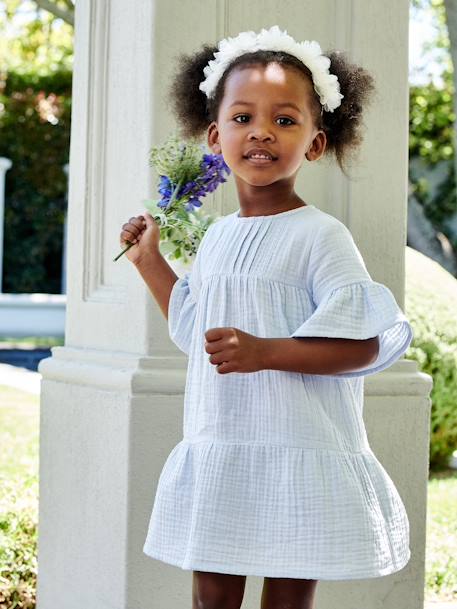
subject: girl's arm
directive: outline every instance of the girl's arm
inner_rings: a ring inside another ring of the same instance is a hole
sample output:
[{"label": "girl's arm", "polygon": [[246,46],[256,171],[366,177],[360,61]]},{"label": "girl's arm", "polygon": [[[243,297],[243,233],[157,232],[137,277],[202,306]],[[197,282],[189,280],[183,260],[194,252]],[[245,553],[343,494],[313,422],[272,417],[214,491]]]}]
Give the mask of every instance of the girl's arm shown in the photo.
[{"label": "girl's arm", "polygon": [[170,295],[173,287],[178,278],[171,267],[159,251],[153,252],[135,262],[135,266],[139,272],[161,309],[166,319],[168,319],[169,303]]},{"label": "girl's arm", "polygon": [[334,375],[363,368],[376,360],[379,350],[379,340],[377,336],[372,338],[361,340],[338,338],[309,337],[303,338],[261,338],[261,349],[262,369],[271,369],[323,375],[328,374]]},{"label": "girl's arm", "polygon": [[170,296],[174,285],[178,277],[162,255],[159,248],[160,238],[160,228],[148,211],[142,215],[131,217],[128,222],[123,225],[120,235],[120,245],[125,248],[125,244],[128,240],[132,245],[126,251],[126,256],[135,266],[162,310],[164,316],[168,319]]}]

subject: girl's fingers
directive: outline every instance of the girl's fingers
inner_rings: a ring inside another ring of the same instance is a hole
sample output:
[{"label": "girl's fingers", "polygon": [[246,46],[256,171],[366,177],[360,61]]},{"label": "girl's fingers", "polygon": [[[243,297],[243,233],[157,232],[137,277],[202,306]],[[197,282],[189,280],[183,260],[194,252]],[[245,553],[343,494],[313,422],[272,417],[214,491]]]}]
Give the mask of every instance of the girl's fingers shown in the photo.
[{"label": "girl's fingers", "polygon": [[122,227],[122,229],[129,231],[133,234],[137,234],[142,231],[146,229],[146,223],[138,220],[132,219],[136,221],[133,223],[134,222],[125,223]]},{"label": "girl's fingers", "polygon": [[[128,222],[122,225],[122,230],[120,234],[120,238],[121,242],[129,241],[135,243],[139,238],[146,227],[146,222],[142,216],[137,217],[131,217]],[[139,218],[143,218],[142,220]]]},{"label": "girl's fingers", "polygon": [[129,235],[134,238],[137,237],[137,236],[139,232],[136,228],[132,228],[130,229],[124,229],[121,233],[121,234],[125,234],[126,236],[130,236]]},{"label": "girl's fingers", "polygon": [[121,240],[126,241],[128,241],[127,240],[132,242],[137,239],[137,235],[130,232],[131,231],[125,231],[125,230],[121,232]]},{"label": "girl's fingers", "polygon": [[122,225],[122,229],[132,232],[133,234],[138,233],[138,231],[142,229],[142,226],[137,226],[136,224],[128,223],[124,223],[126,224]]},{"label": "girl's fingers", "polygon": [[129,223],[134,225],[135,226],[140,229],[143,228],[144,224],[144,221],[139,218],[133,217],[132,217],[129,219]]}]

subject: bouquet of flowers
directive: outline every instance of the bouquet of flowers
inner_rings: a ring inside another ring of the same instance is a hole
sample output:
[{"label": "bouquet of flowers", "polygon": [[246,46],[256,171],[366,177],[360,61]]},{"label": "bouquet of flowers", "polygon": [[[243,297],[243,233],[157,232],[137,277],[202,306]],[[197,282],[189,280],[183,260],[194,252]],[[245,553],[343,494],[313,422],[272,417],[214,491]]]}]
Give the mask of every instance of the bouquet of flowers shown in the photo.
[{"label": "bouquet of flowers", "polygon": [[[160,249],[162,254],[169,254],[172,259],[182,258],[186,264],[188,260],[187,254],[192,257],[196,252],[199,244],[207,228],[216,218],[209,216],[202,216],[200,212],[195,212],[202,204],[200,198],[215,190],[219,184],[227,181],[224,172],[228,175],[231,171],[224,161],[222,155],[206,154],[204,146],[191,141],[184,141],[179,138],[177,133],[172,133],[163,145],[153,147],[150,152],[149,162],[157,171],[159,175],[158,191],[163,198],[156,200],[147,200],[143,202],[153,218],[160,225]],[[128,246],[113,259],[117,260],[134,244],[127,241]]]}]

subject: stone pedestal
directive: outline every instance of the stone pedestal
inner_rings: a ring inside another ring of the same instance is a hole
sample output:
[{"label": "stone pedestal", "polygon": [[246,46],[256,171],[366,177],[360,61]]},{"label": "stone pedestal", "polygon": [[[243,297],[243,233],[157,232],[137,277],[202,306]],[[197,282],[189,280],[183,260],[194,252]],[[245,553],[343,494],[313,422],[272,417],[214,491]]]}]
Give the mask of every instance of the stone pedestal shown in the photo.
[{"label": "stone pedestal", "polygon": [[[389,286],[403,305],[408,149],[408,0],[387,5],[359,0],[325,0],[304,3],[296,0],[280,6],[271,0],[254,3],[203,0],[185,3],[170,0],[140,0],[131,4],[116,0],[77,0],[68,222],[66,346],[52,348],[52,357],[42,360],[39,370],[43,374],[41,408],[38,608],[43,609],[122,609],[173,609],[191,607],[192,573],[147,557],[142,551],[158,478],[170,449],[181,439],[183,398],[187,359],[169,339],[167,322],[137,272],[125,257],[112,262],[119,249],[120,228],[131,216],[144,212],[142,201],[156,192],[147,160],[150,146],[163,141],[174,126],[165,94],[176,54],[242,31],[278,24],[297,39],[316,38],[326,51],[330,46],[347,50],[352,58],[374,73],[379,91],[377,100],[366,116],[367,135],[353,181],[346,180],[334,163],[304,163],[296,189],[308,201],[342,219],[352,231],[374,279]],[[388,577],[353,582],[320,582],[316,608],[363,609],[418,609],[422,608],[428,447],[430,377],[419,373],[414,362],[400,361],[388,370],[366,380],[366,422],[373,449],[394,480],[409,512],[412,534],[412,559],[405,569]],[[238,207],[233,177],[205,203],[211,211],[226,214]],[[248,577],[243,608],[259,607],[262,578]]]}]

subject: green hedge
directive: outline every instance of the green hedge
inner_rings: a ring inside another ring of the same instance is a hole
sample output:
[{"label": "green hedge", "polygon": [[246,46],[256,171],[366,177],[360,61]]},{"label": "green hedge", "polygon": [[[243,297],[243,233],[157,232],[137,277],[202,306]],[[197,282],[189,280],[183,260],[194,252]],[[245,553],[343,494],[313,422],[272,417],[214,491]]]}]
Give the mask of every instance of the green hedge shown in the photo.
[{"label": "green hedge", "polygon": [[455,116],[453,104],[454,92],[453,73],[446,69],[442,73],[443,87],[439,88],[432,82],[425,85],[417,86],[411,85],[409,89],[409,159],[420,157],[424,163],[431,168],[443,161],[449,161],[449,169],[448,176],[432,198],[430,191],[430,186],[426,178],[422,177],[418,179],[409,172],[411,192],[423,207],[424,214],[431,222],[437,231],[441,231],[450,241],[454,249],[457,249],[457,238],[447,222],[457,211],[457,203],[453,160],[455,152],[453,135],[454,131]]},{"label": "green hedge", "polygon": [[72,73],[67,71],[45,75],[8,73],[0,82],[0,156],[10,158],[14,166],[6,173],[6,187],[3,274],[3,293],[61,293],[61,282],[64,220],[67,203],[67,177],[63,168],[69,159]]},{"label": "green hedge", "polygon": [[405,312],[413,327],[414,340],[405,355],[407,359],[417,360],[420,370],[432,376],[433,386],[430,396],[432,401],[431,416],[430,467],[436,469],[446,466],[451,455],[457,448],[457,321],[455,313],[457,309],[457,280],[440,265],[412,248],[406,247],[406,271]]},{"label": "green hedge", "polygon": [[32,609],[36,608],[36,591],[38,571],[37,555],[38,549],[38,478],[23,480],[17,478],[7,479],[0,477],[2,485],[2,494],[0,502],[0,608],[10,609],[15,608]]}]

